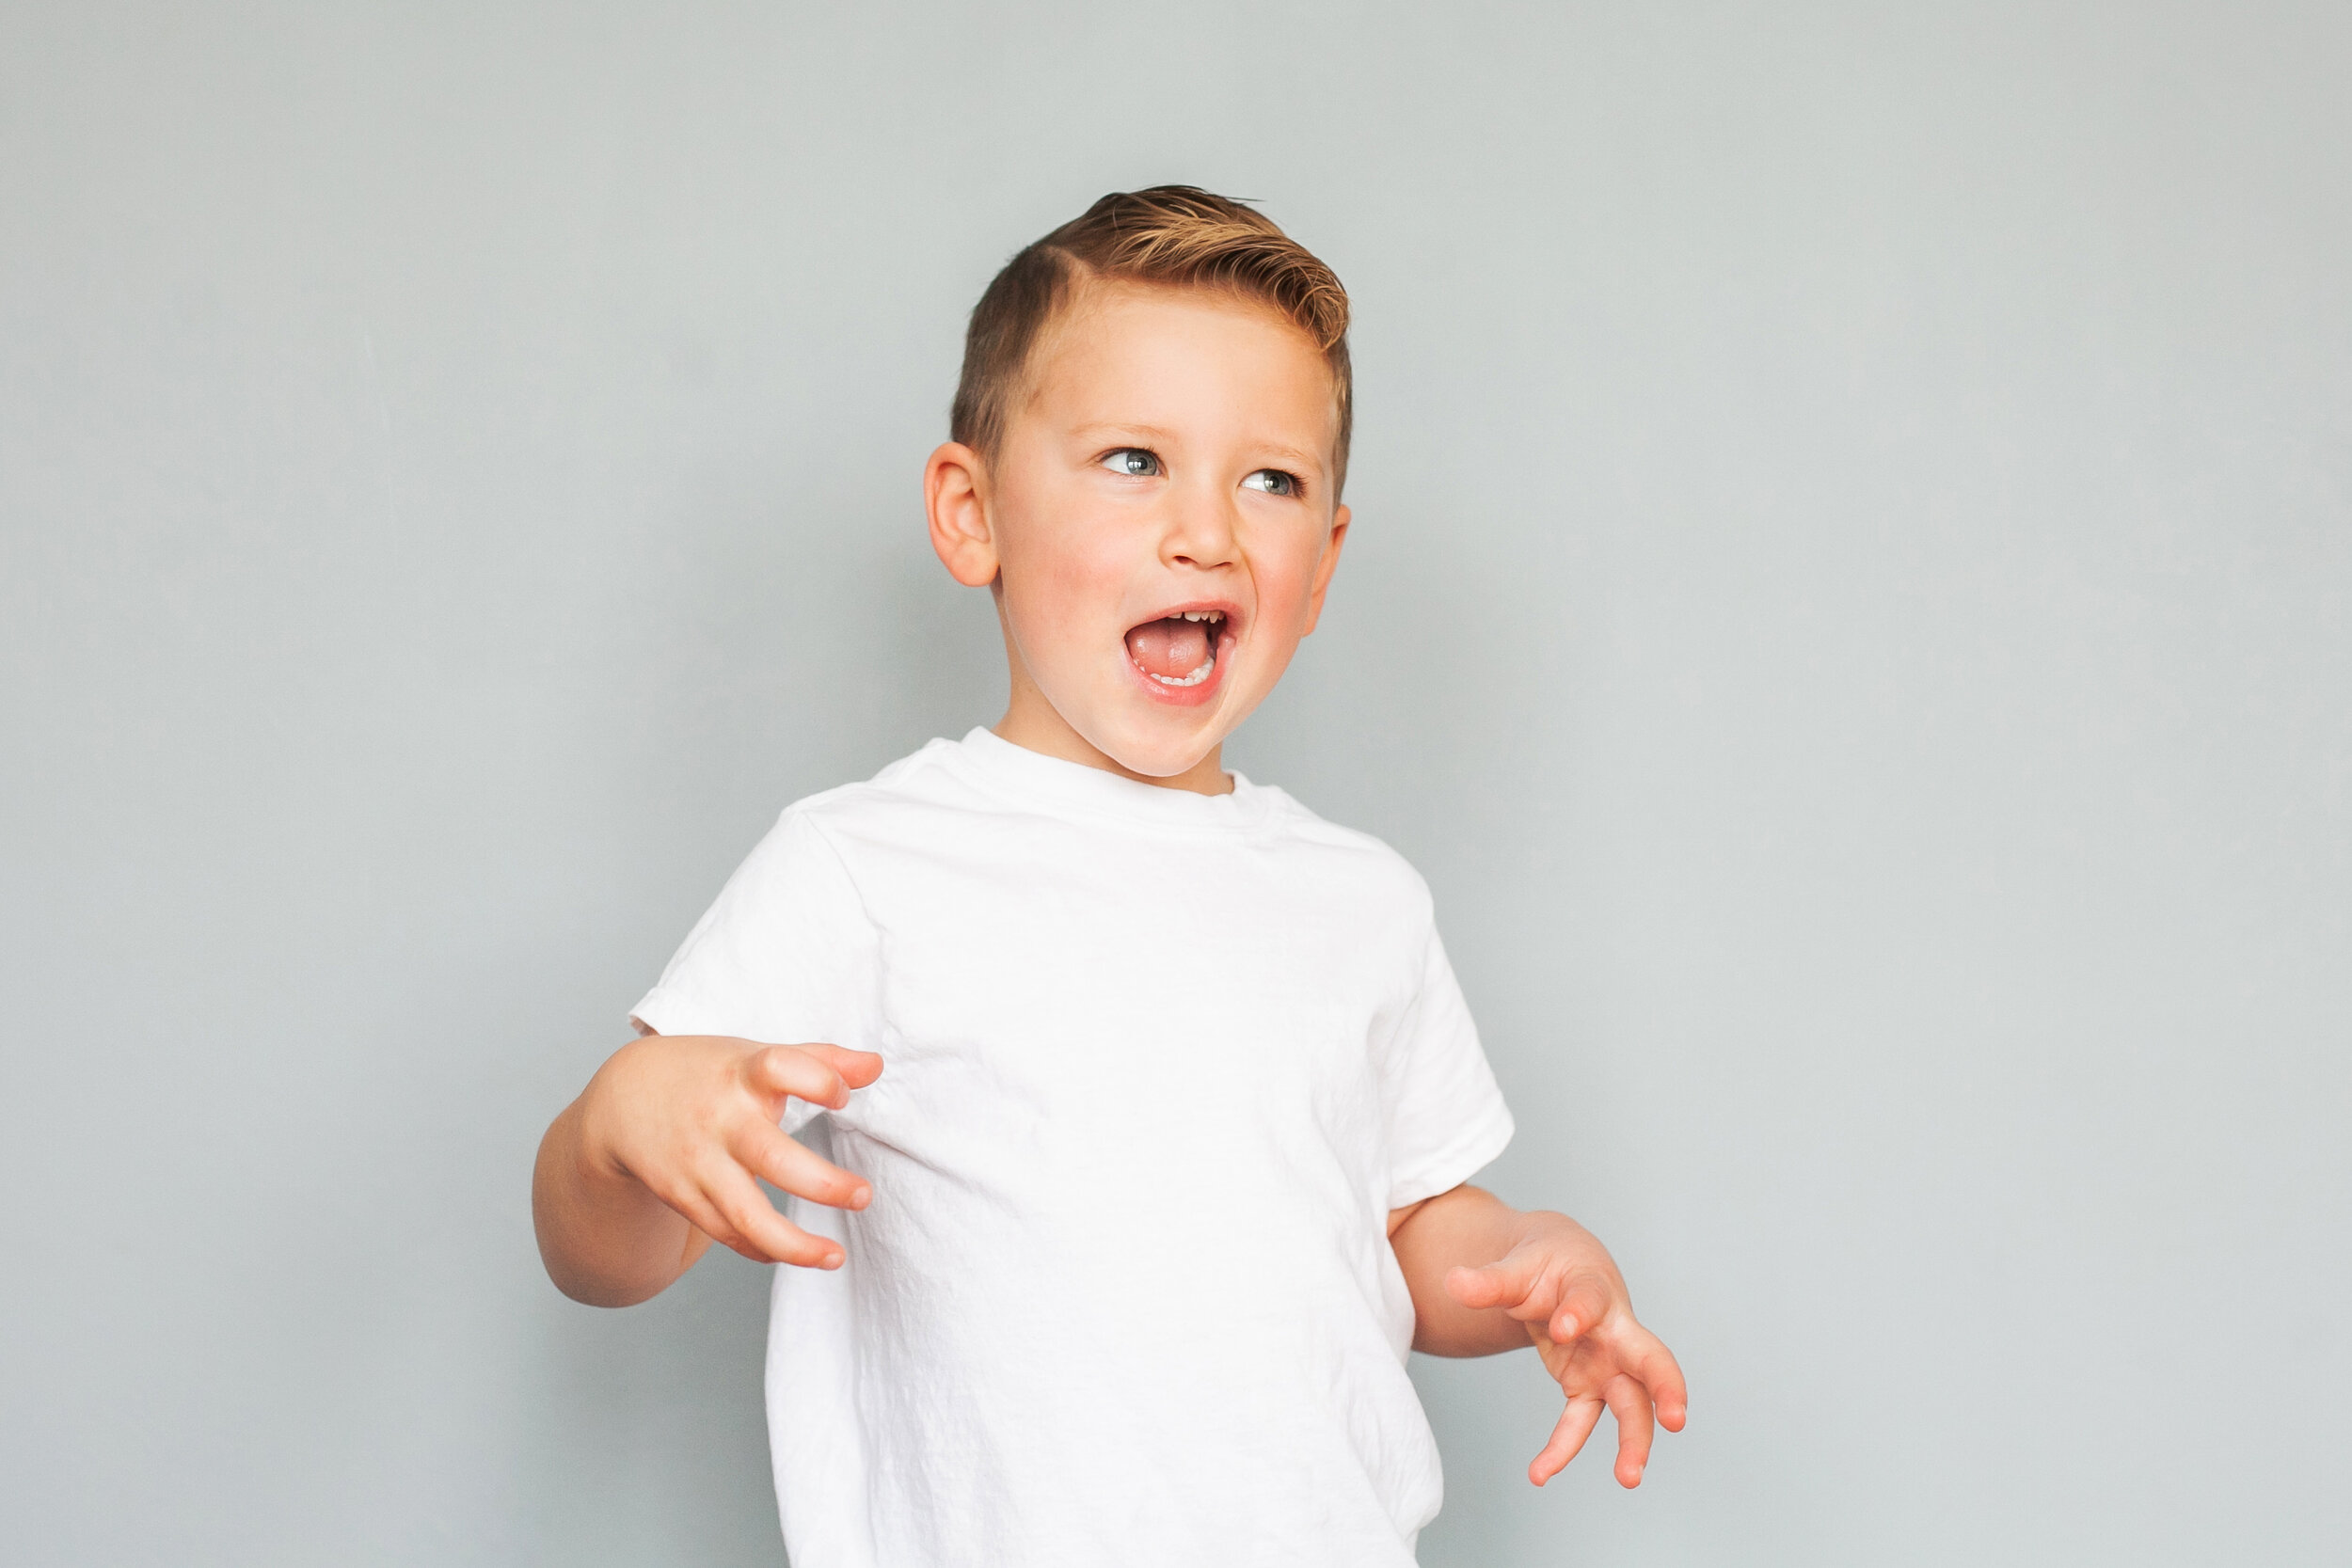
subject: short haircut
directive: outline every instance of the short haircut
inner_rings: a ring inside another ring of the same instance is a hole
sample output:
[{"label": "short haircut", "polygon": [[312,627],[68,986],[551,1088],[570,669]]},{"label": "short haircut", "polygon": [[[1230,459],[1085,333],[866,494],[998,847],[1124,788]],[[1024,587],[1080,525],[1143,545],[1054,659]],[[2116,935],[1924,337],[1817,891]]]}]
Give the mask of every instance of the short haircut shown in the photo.
[{"label": "short haircut", "polygon": [[1018,252],[990,283],[971,315],[960,381],[951,411],[950,437],[993,457],[1001,444],[1036,341],[1086,281],[1097,278],[1183,288],[1220,289],[1271,308],[1317,344],[1332,374],[1337,409],[1333,497],[1343,483],[1352,428],[1352,375],[1346,338],[1350,309],[1345,290],[1329,268],[1262,214],[1240,202],[1185,184],[1105,195],[1082,214]]}]

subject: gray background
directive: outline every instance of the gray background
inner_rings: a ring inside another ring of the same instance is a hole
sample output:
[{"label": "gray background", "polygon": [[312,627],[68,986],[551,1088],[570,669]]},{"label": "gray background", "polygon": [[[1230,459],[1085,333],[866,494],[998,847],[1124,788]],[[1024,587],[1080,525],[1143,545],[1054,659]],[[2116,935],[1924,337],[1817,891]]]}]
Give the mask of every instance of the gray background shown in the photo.
[{"label": "gray background", "polygon": [[1417,1366],[1450,1472],[1429,1564],[2343,1561],[2351,1552],[2345,1054],[2352,1012],[2352,100],[2349,13],[2328,6],[1334,8],[100,7],[0,8],[0,1538],[25,1563],[774,1563],[758,1395],[764,1274],[721,1256],[652,1306],[609,1314],[562,1301],[533,1256],[525,1177],[539,1130],[622,1036],[622,1014],[779,805],[995,714],[1003,679],[984,596],[954,588],[921,540],[917,469],[943,425],[964,311],[1006,255],[1104,190],[1179,178],[1256,198],[1339,268],[1359,307],[1358,531],[1325,627],[1232,757],[1422,865],[1523,1131],[1492,1181],[1599,1229],[1694,1380],[1693,1422],[1629,1497],[1590,1459],[1543,1494],[1521,1476],[1554,1411],[1531,1360]]}]

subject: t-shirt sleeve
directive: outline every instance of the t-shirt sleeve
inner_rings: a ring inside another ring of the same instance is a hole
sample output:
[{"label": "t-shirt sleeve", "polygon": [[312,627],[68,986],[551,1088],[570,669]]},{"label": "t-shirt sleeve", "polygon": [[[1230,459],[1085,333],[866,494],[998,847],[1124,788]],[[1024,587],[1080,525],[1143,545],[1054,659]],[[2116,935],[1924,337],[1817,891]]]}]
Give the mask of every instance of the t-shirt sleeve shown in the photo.
[{"label": "t-shirt sleeve", "polygon": [[1513,1120],[1484,1053],[1467,1004],[1433,924],[1426,931],[1417,991],[1400,1014],[1397,1029],[1385,1059],[1383,1082],[1388,1112],[1391,1185],[1387,1207],[1394,1210],[1446,1191],[1470,1178],[1502,1152],[1514,1133]]},{"label": "t-shirt sleeve", "polygon": [[[631,1008],[630,1020],[641,1030],[668,1035],[728,1035],[771,1044],[829,1043],[873,1050],[877,938],[850,876],[834,847],[799,808],[790,809],[739,866],[667,965],[656,986]],[[794,1132],[820,1109],[796,1099],[790,1101],[785,1127]]]}]

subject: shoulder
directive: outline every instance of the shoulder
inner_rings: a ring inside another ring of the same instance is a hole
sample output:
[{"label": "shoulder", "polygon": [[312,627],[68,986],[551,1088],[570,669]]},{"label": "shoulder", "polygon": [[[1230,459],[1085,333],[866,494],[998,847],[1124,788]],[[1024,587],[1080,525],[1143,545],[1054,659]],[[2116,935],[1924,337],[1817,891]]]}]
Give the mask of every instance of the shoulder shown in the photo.
[{"label": "shoulder", "polygon": [[777,825],[824,836],[851,832],[876,818],[938,802],[954,793],[954,778],[946,758],[952,742],[935,739],[918,751],[894,762],[870,778],[839,785],[795,800],[785,808]]},{"label": "shoulder", "polygon": [[817,859],[827,863],[827,871],[862,885],[878,862],[895,864],[911,849],[920,854],[969,834],[970,814],[985,807],[952,762],[953,742],[936,740],[888,766],[871,778],[840,785],[798,800],[786,806],[761,846],[775,861],[801,865]]},{"label": "shoulder", "polygon": [[1391,908],[1409,911],[1424,920],[1430,918],[1433,901],[1425,879],[1405,856],[1376,835],[1325,819],[1278,787],[1253,784],[1253,788],[1273,799],[1267,825],[1280,842],[1295,850],[1303,864],[1347,887],[1352,895],[1375,896]]}]

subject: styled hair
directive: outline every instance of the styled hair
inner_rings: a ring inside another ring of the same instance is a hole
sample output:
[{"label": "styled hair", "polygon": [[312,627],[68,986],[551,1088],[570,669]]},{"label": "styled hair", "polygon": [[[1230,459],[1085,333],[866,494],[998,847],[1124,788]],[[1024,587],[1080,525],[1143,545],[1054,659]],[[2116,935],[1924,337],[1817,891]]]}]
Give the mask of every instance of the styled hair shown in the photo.
[{"label": "styled hair", "polygon": [[1321,351],[1332,375],[1337,405],[1334,496],[1343,483],[1352,426],[1352,376],[1346,339],[1350,308],[1344,289],[1329,268],[1262,214],[1240,202],[1185,184],[1105,195],[1080,215],[1021,250],[998,272],[973,310],[950,422],[950,437],[993,457],[1002,441],[1037,341],[1085,283],[1097,278],[1183,288],[1220,289],[1271,308],[1307,335]]}]

